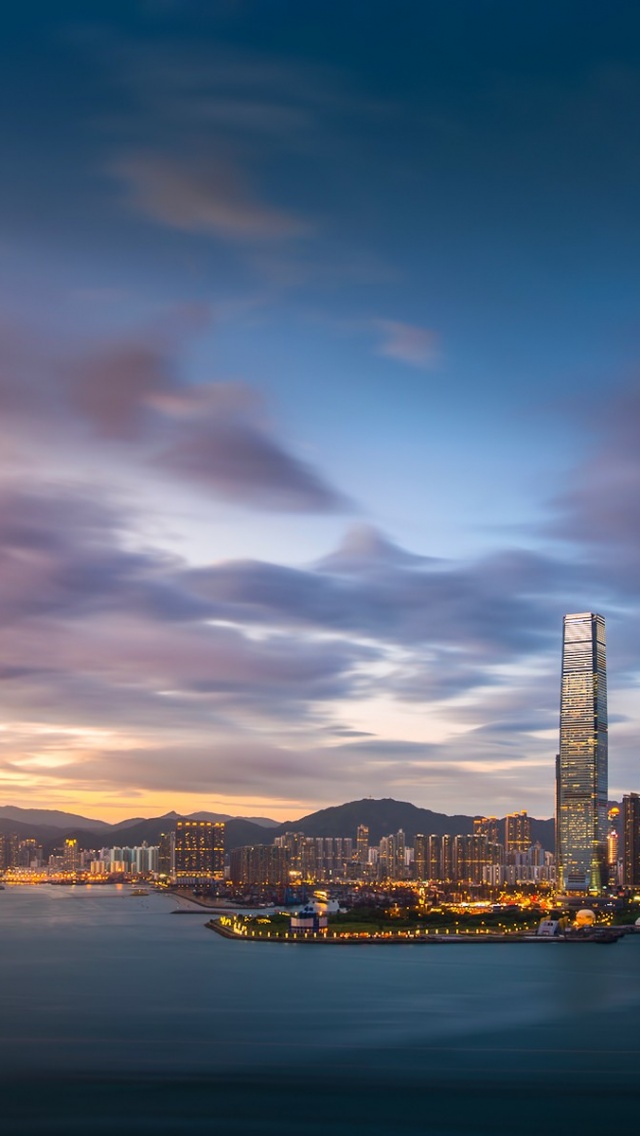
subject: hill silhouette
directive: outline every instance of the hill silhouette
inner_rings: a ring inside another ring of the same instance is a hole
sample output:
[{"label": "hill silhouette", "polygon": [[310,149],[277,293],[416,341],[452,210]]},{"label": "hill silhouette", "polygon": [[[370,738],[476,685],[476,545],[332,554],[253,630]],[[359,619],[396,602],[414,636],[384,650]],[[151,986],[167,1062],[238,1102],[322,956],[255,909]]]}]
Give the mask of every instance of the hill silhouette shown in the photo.
[{"label": "hill silhouette", "polygon": [[[416,834],[461,835],[472,833],[474,816],[462,814],[450,815],[418,807],[408,802],[402,802],[389,798],[380,800],[366,798],[317,811],[296,821],[286,822],[273,832],[274,837],[292,829],[310,836],[355,837],[358,825],[363,824],[369,828],[369,842],[375,845],[384,836],[402,829],[409,844],[414,840]],[[546,849],[554,850],[554,821],[532,818],[532,840],[539,840]],[[500,833],[502,839],[504,827],[502,819]]]},{"label": "hill silhouette", "polygon": [[[275,838],[289,831],[301,832],[310,837],[350,837],[355,840],[357,827],[362,824],[368,826],[370,844],[377,844],[383,836],[403,830],[408,843],[412,843],[417,833],[462,835],[473,832],[473,816],[462,814],[448,815],[389,798],[381,799],[364,798],[360,800],[329,807],[275,826],[272,821],[267,828],[262,817],[256,821],[238,817],[226,820],[226,850],[250,844],[272,844]],[[76,838],[81,849],[117,846],[134,846],[146,842],[151,845],[158,844],[161,833],[174,829],[178,814],[172,812],[156,818],[134,818],[111,826],[101,821],[96,828],[89,828],[87,819],[68,814],[68,827],[62,827],[63,814],[57,813],[55,826],[26,820],[30,810],[20,810],[20,820],[0,815],[0,833],[15,833],[21,839],[32,836],[42,843],[46,855],[62,845],[66,838]],[[554,820],[531,818],[533,840],[539,840],[545,849],[554,851]],[[500,836],[502,840],[504,829],[501,821]],[[221,814],[207,814],[212,818]]]}]

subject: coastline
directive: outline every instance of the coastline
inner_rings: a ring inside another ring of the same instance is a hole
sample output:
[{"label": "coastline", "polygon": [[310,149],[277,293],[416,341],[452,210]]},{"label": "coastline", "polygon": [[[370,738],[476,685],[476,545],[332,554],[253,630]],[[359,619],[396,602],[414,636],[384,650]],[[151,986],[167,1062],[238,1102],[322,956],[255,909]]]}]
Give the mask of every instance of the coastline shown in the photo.
[{"label": "coastline", "polygon": [[[247,906],[226,904],[219,901],[208,900],[203,897],[195,897],[184,890],[178,889],[167,889],[164,893],[168,896],[174,897],[178,902],[185,902],[195,906],[191,910],[195,912],[199,909],[204,909],[219,914],[232,914],[236,912],[248,912],[256,910],[256,906]],[[186,914],[188,909],[177,910],[173,913],[180,914]],[[275,905],[269,908],[265,908],[265,911],[275,910]]]}]

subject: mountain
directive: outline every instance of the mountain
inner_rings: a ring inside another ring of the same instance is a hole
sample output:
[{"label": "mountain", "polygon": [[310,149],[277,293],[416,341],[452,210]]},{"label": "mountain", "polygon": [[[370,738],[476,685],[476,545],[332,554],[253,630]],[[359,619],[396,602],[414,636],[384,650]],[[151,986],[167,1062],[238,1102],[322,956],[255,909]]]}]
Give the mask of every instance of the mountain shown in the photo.
[{"label": "mountain", "polygon": [[[215,822],[221,822],[228,823],[235,820],[240,820],[247,821],[255,825],[266,828],[278,828],[280,823],[269,818],[257,817],[233,817],[227,814],[223,814],[201,811],[187,814],[185,819],[208,820]],[[177,818],[179,814],[170,814]]]},{"label": "mountain", "polygon": [[[158,844],[161,834],[170,831],[181,814],[166,814],[160,817],[133,822],[127,825],[120,824],[116,833],[111,834],[106,842],[103,832],[93,834],[98,843],[92,843],[83,838],[84,847],[107,846],[111,844],[126,846],[137,846],[145,841],[152,846]],[[241,818],[230,818],[225,824],[225,834],[227,849],[248,844],[272,843],[271,831]],[[210,817],[201,818],[194,815],[193,819],[210,819]]]},{"label": "mountain", "polygon": [[[363,824],[369,828],[369,842],[376,845],[383,836],[403,830],[410,845],[416,834],[464,834],[473,832],[473,817],[462,814],[452,816],[391,799],[365,799],[330,807],[279,825],[267,818],[230,818],[224,821],[227,850],[250,844],[272,844],[276,837],[288,831],[302,832],[308,836],[350,837],[355,840],[358,825]],[[171,812],[155,818],[131,818],[114,825],[52,810],[36,810],[0,807],[0,833],[14,833],[22,839],[33,836],[44,845],[45,855],[60,846],[65,838],[76,838],[81,848],[94,848],[139,845],[145,841],[151,845],[157,844],[161,834],[173,828],[180,814]],[[531,818],[533,840],[539,840],[545,849],[554,850],[554,821]],[[204,812],[191,814],[191,819],[219,819],[225,815]],[[36,822],[38,817],[47,818],[41,823]]]},{"label": "mountain", "polygon": [[[390,799],[365,799],[327,808],[308,815],[296,821],[288,821],[270,834],[273,838],[287,831],[298,831],[310,836],[355,837],[358,825],[363,824],[369,828],[369,842],[376,845],[383,836],[403,830],[409,843],[413,841],[416,834],[461,835],[473,832],[473,816],[458,814],[451,816],[415,806],[408,802],[401,802]],[[539,840],[545,849],[553,850],[555,842],[554,833],[554,821],[531,818],[533,840]]]},{"label": "mountain", "polygon": [[14,806],[1,806],[0,811],[0,818],[26,825],[32,828],[36,826],[45,826],[56,829],[66,830],[72,827],[94,831],[101,829],[109,830],[112,826],[106,822],[90,819],[76,814],[55,810],[22,808]]},{"label": "mountain", "polygon": [[46,844],[57,843],[64,839],[64,833],[61,829],[48,825],[33,825],[0,817],[0,835],[15,835],[21,840],[35,837],[39,843]]},{"label": "mountain", "polygon": [[264,828],[279,828],[281,823],[270,818],[260,817],[238,817],[237,820],[243,820]]}]

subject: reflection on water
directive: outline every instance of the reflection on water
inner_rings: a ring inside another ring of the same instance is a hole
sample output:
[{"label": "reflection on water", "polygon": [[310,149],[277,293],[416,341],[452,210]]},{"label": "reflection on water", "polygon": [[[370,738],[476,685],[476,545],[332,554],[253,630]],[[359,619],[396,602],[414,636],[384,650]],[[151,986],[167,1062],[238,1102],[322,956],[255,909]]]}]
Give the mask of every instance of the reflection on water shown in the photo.
[{"label": "reflection on water", "polygon": [[[370,1132],[534,1132],[551,1109],[559,1123],[581,1121],[583,1133],[608,1121],[635,1120],[639,1099],[640,936],[611,946],[356,946],[333,948],[230,942],[203,928],[206,916],[174,917],[172,899],[159,894],[133,898],[125,888],[6,889],[0,896],[0,1057],[10,1114],[8,1133],[119,1132],[117,1117],[135,1120],[137,1132],[353,1132],[358,1116]],[[36,1101],[28,1087],[36,1076],[41,1090]]]}]

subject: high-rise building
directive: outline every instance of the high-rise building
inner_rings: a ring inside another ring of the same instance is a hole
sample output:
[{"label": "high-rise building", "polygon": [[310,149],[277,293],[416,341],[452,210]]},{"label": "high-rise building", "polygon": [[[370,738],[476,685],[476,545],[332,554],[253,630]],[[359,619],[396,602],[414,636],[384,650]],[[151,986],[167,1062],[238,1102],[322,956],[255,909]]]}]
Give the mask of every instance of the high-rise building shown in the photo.
[{"label": "high-rise building", "polygon": [[636,888],[640,887],[640,795],[636,793],[630,793],[623,797],[623,881],[624,887]]},{"label": "high-rise building", "polygon": [[224,878],[225,862],[225,824],[222,822],[214,822],[213,827],[213,872],[214,878],[220,880]]},{"label": "high-rise building", "polygon": [[440,848],[441,848],[440,873],[439,880],[446,882],[454,880],[454,868],[453,845],[454,838],[449,834],[444,834],[441,838]]},{"label": "high-rise building", "polygon": [[484,869],[489,862],[488,857],[488,842],[486,836],[475,834],[455,835],[453,839],[453,878],[457,881],[472,884],[479,884],[483,882]]},{"label": "high-rise building", "polygon": [[369,847],[369,828],[365,825],[359,825],[357,829],[356,840],[356,857],[359,864],[362,868],[368,863]]},{"label": "high-rise building", "polygon": [[431,881],[441,881],[446,878],[443,873],[443,837],[438,834],[430,834],[428,838],[426,864],[426,878]]},{"label": "high-rise building", "polygon": [[428,836],[421,834],[416,834],[414,840],[414,877],[418,880],[425,880],[427,876]]},{"label": "high-rise building", "polygon": [[18,854],[16,866],[27,868],[37,868],[41,866],[43,862],[43,848],[38,842],[36,838],[30,837],[19,841],[18,848]]},{"label": "high-rise building", "polygon": [[64,840],[63,853],[63,862],[64,870],[68,872],[77,872],[80,867],[80,851],[77,839],[73,838],[68,838]]},{"label": "high-rise building", "polygon": [[509,814],[505,817],[505,852],[517,852],[526,853],[532,844],[531,829],[531,821],[525,809],[521,811]]},{"label": "high-rise building", "polygon": [[475,835],[485,836],[490,843],[499,843],[499,823],[497,817],[483,817],[474,817],[473,824],[473,830]]},{"label": "high-rise building", "polygon": [[615,886],[622,882],[619,869],[620,865],[619,832],[615,829],[610,827],[607,838],[607,853],[608,873],[609,885]]},{"label": "high-rise building", "polygon": [[560,891],[600,893],[606,884],[607,874],[606,858],[608,771],[608,741],[605,622],[601,615],[587,612],[564,616],[560,718],[560,749],[556,763],[556,838],[557,884]]},{"label": "high-rise building", "polygon": [[406,878],[406,847],[404,830],[400,829],[397,833],[382,837],[379,845],[378,868],[378,879],[393,879],[398,880]]},{"label": "high-rise building", "polygon": [[267,886],[286,886],[289,880],[290,865],[288,848],[280,845],[254,845],[233,849],[230,856],[230,878],[233,883],[238,885]]},{"label": "high-rise building", "polygon": [[224,871],[224,824],[203,820],[180,819],[176,822],[175,837],[175,874],[178,879],[193,879],[222,878]]},{"label": "high-rise building", "polygon": [[406,845],[405,834],[403,830],[399,829],[396,835],[395,854],[395,859],[393,875],[398,879],[402,879],[406,877]]},{"label": "high-rise building", "polygon": [[171,830],[166,833],[161,833],[159,843],[158,868],[159,874],[166,877],[173,876],[175,869],[175,830]]}]

